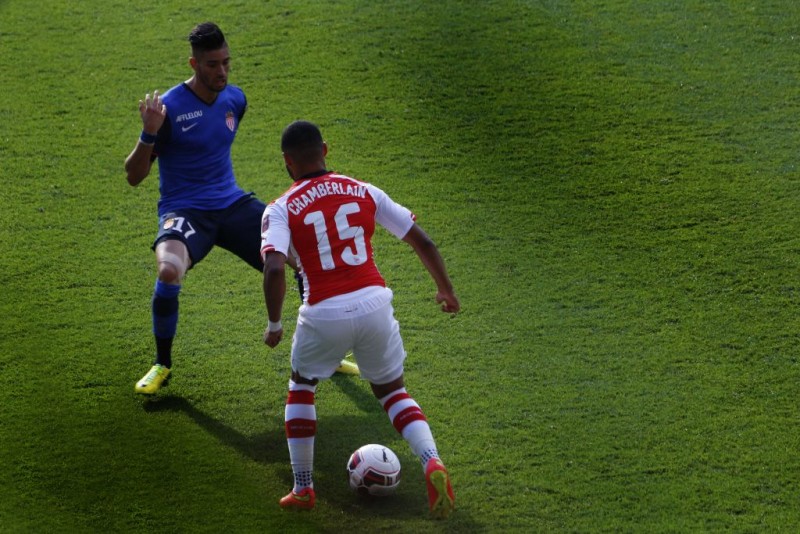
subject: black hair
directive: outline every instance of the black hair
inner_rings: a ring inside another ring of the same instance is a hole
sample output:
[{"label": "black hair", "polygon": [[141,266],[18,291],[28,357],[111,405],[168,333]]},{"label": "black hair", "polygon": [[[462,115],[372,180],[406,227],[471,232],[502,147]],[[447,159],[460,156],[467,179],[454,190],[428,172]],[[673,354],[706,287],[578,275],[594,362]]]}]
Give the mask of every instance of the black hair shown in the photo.
[{"label": "black hair", "polygon": [[194,56],[198,52],[204,52],[217,50],[223,47],[226,43],[225,37],[221,29],[214,22],[203,22],[194,27],[188,37]]},{"label": "black hair", "polygon": [[318,127],[314,124],[307,121],[299,120],[288,125],[284,130],[281,139],[281,150],[286,153],[304,160],[313,159],[320,156],[322,153],[323,140],[322,135]]}]

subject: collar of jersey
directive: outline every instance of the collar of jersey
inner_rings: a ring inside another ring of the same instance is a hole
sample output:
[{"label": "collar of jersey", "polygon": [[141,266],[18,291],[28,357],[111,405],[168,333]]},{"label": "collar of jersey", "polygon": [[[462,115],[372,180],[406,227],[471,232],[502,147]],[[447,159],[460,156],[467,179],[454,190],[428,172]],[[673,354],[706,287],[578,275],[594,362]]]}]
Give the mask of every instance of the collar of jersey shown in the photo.
[{"label": "collar of jersey", "polygon": [[312,172],[307,174],[300,177],[295,180],[297,182],[304,180],[305,180],[322,176],[330,173],[331,171],[325,170],[327,169],[323,169],[321,170]]}]

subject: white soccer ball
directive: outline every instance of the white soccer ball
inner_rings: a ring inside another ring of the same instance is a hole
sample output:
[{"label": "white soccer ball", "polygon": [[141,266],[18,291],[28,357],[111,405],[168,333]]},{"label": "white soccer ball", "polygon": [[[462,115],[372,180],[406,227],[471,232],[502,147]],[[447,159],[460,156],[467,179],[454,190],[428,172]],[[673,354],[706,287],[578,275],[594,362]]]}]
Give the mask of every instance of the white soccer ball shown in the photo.
[{"label": "white soccer ball", "polygon": [[392,450],[382,445],[374,444],[368,444],[359,448],[350,456],[347,465],[350,487],[361,494],[367,494],[375,496],[388,496],[395,492],[400,483],[401,471],[400,461]]}]

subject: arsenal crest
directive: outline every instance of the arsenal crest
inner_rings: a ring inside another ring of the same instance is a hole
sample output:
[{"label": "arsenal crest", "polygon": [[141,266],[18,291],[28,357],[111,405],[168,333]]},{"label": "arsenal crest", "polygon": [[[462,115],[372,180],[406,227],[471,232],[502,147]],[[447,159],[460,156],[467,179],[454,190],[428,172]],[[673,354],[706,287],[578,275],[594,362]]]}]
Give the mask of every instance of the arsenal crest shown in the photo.
[{"label": "arsenal crest", "polygon": [[232,111],[228,111],[226,114],[226,118],[225,120],[226,124],[229,129],[232,133],[235,129],[235,122],[234,115]]}]

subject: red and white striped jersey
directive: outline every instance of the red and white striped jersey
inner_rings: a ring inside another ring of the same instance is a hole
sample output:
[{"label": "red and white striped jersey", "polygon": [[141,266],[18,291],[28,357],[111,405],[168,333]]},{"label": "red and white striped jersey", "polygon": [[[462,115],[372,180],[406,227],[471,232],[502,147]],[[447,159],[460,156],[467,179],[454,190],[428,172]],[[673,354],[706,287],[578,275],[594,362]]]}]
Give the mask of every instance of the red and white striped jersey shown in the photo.
[{"label": "red and white striped jersey", "polygon": [[267,207],[262,218],[262,236],[261,253],[263,260],[268,252],[276,251],[296,258],[303,276],[306,302],[312,305],[329,298],[372,286],[385,287],[385,282],[374,262],[371,240],[377,222],[401,240],[414,224],[415,216],[406,208],[393,201],[386,193],[371,184],[332,172],[323,175],[298,181],[286,192]]}]

